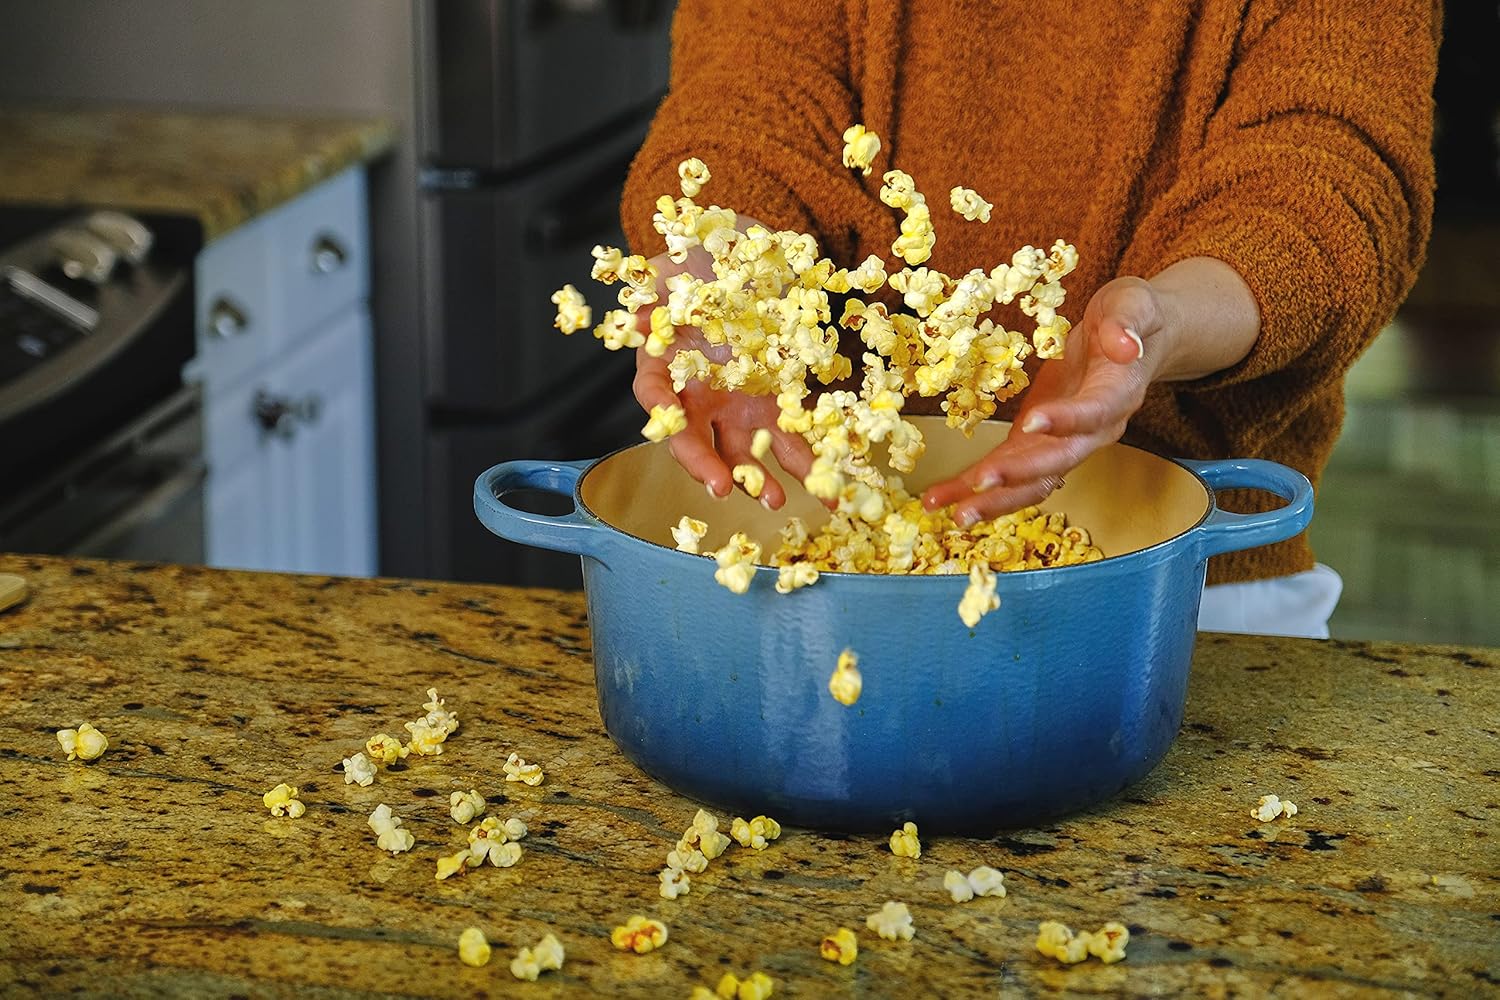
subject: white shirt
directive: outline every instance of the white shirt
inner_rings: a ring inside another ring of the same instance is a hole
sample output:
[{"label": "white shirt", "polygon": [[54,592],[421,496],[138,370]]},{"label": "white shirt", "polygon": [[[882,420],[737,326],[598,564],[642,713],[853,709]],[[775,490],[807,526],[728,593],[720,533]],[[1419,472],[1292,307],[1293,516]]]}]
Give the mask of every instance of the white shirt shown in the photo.
[{"label": "white shirt", "polygon": [[1292,636],[1325,639],[1329,637],[1328,621],[1341,596],[1342,582],[1338,572],[1319,562],[1312,570],[1278,578],[1204,587],[1197,628],[1207,631]]}]

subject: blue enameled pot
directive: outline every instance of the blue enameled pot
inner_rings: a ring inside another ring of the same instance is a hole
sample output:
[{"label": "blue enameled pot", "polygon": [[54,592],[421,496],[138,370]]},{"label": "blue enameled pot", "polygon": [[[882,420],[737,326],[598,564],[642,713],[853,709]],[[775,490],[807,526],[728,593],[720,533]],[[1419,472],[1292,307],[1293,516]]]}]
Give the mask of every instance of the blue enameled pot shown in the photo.
[{"label": "blue enameled pot", "polygon": [[[747,816],[764,813],[792,825],[835,830],[886,830],[912,819],[925,831],[973,832],[1036,824],[1107,799],[1146,774],[1166,754],[1181,721],[1208,557],[1278,541],[1302,532],[1312,516],[1313,490],[1302,474],[1265,460],[1172,461],[1120,444],[1092,456],[1046,504],[1089,530],[1108,557],[1085,565],[999,574],[1000,607],[971,630],[956,615],[967,577],[824,574],[815,585],[784,596],[774,591],[775,569],[760,568],[747,595],[737,595],[715,583],[713,558],[675,551],[669,529],[686,513],[709,523],[705,548],[717,548],[734,531],[745,531],[773,552],[788,513],[816,525],[827,512],[798,488],[785,511],[772,514],[741,493],[716,501],[674,463],[665,444],[640,444],[591,463],[508,462],[487,470],[476,482],[475,513],[492,532],[510,540],[582,555],[601,716],[611,738],[640,768],[681,793]],[[987,423],[969,440],[922,417],[930,451],[907,483],[912,493],[974,461],[1002,438],[1006,424]],[[1237,515],[1216,508],[1215,488],[1267,489],[1289,503],[1265,514]],[[857,651],[864,693],[851,708],[832,699],[827,684],[841,649]],[[571,495],[576,509],[563,517],[532,514],[503,503],[506,492],[525,489]]]}]

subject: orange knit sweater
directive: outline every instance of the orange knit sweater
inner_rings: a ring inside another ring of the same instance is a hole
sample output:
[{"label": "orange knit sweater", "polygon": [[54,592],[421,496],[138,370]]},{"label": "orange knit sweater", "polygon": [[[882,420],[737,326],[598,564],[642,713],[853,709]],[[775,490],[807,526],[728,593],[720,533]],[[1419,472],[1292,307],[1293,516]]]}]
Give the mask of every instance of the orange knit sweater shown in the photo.
[{"label": "orange knit sweater", "polygon": [[[1195,458],[1263,457],[1296,467],[1316,483],[1343,422],[1343,376],[1409,290],[1426,250],[1434,184],[1430,142],[1439,13],[1433,0],[1133,0],[1036,6],[1016,0],[681,0],[674,28],[672,84],[628,179],[621,216],[632,246],[651,256],[662,249],[650,221],[658,195],[678,192],[675,167],[686,156],[700,156],[714,173],[704,197],[775,226],[813,233],[836,263],[851,266],[873,252],[889,262],[900,216],[877,199],[882,172],[900,166],[929,197],[939,238],[930,265],[953,275],[1006,260],[1019,246],[1069,239],[1081,254],[1063,313],[1076,321],[1094,290],[1117,274],[1149,276],[1188,256],[1215,256],[1243,275],[1259,305],[1263,325],[1257,344],[1242,363],[1201,381],[1154,385],[1125,439],[1164,455]],[[1304,537],[1214,559],[1210,583],[1275,576],[1311,568],[1313,555]],[[841,166],[842,131],[857,121],[881,135],[884,145],[868,179]],[[958,183],[976,189],[996,206],[989,225],[967,223],[946,211],[947,191]],[[1220,498],[1223,505],[1245,512],[1279,500],[1254,494]]]}]

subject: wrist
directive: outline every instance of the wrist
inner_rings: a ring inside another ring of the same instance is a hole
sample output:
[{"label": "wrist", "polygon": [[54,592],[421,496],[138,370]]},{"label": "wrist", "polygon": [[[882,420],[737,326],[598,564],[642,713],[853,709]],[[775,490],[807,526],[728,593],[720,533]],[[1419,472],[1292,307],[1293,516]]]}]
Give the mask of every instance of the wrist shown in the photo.
[{"label": "wrist", "polygon": [[1160,326],[1152,340],[1160,340],[1156,348],[1157,362],[1152,377],[1153,381],[1183,381],[1206,377],[1238,364],[1251,352],[1260,334],[1259,309],[1247,284],[1230,265],[1214,258],[1194,257],[1175,263],[1150,279],[1161,319]]}]

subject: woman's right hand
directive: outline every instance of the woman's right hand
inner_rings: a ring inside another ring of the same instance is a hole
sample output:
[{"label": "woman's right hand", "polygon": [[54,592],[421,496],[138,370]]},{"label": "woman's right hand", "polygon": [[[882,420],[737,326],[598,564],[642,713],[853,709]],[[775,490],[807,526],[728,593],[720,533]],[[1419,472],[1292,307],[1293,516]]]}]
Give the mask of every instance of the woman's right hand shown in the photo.
[{"label": "woman's right hand", "polygon": [[[715,495],[724,498],[735,486],[731,471],[734,465],[759,465],[766,474],[760,501],[771,510],[782,508],[787,496],[781,482],[751,454],[752,438],[756,429],[765,428],[772,434],[771,450],[781,467],[800,482],[807,473],[814,455],[802,436],[782,431],[777,425],[779,410],[774,396],[759,396],[711,388],[705,381],[690,381],[680,394],[674,391],[668,363],[677,350],[698,349],[715,362],[728,361],[727,348],[708,344],[697,328],[677,327],[672,347],[661,357],[651,357],[644,347],[637,349],[637,371],[632,388],[639,403],[648,413],[653,406],[681,405],[685,413],[688,427],[668,439],[669,449],[681,466]],[[657,268],[661,301],[637,311],[638,329],[649,332],[651,309],[666,302],[665,278],[686,271],[705,280],[714,280],[709,255],[700,247],[693,247],[684,263],[676,264],[664,254],[650,260]]]}]

